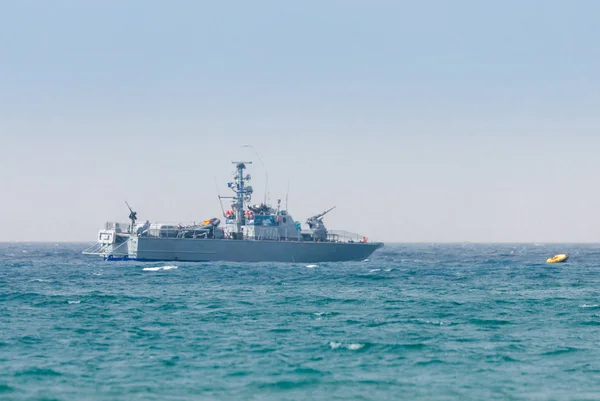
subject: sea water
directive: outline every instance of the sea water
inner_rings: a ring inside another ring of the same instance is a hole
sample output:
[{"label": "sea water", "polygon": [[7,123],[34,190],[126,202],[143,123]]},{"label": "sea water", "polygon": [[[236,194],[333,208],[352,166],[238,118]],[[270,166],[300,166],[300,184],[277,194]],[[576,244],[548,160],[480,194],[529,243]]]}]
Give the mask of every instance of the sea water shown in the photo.
[{"label": "sea water", "polygon": [[[387,245],[365,261],[315,264],[245,263],[165,263],[109,262],[80,254],[87,244],[12,244],[0,244],[0,400],[384,400],[393,399],[446,400],[552,400],[600,399],[600,245],[515,244]],[[567,263],[546,264],[544,260],[556,253],[570,253]]]}]

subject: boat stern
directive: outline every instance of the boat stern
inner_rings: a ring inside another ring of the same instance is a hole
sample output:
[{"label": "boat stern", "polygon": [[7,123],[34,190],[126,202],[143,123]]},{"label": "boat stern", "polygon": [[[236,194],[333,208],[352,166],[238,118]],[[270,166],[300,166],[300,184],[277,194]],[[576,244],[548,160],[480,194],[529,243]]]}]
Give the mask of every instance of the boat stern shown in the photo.
[{"label": "boat stern", "polygon": [[101,256],[106,260],[120,260],[127,259],[129,255],[128,245],[130,238],[130,234],[122,231],[120,223],[107,223],[104,229],[99,230],[96,243],[82,252],[83,254],[90,255],[96,255]]}]

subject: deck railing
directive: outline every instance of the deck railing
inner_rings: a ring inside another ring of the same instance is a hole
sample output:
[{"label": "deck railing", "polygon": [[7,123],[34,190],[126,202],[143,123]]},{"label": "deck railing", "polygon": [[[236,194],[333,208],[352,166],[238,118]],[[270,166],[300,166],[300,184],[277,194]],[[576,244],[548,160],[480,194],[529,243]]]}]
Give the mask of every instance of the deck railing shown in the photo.
[{"label": "deck railing", "polygon": [[328,230],[327,237],[328,241],[336,242],[357,243],[363,242],[367,242],[368,240],[367,238],[359,234],[341,230]]},{"label": "deck railing", "polygon": [[[177,223],[173,222],[153,222],[149,227],[134,234],[142,236],[165,238],[183,238],[183,232],[198,231],[196,238],[202,238],[202,222]],[[352,243],[359,243],[366,242],[369,240],[360,234],[342,230],[328,230],[327,235],[327,241],[333,242]],[[300,231],[293,233],[284,233],[280,239],[277,227],[272,227],[272,230],[264,230],[253,238],[257,240],[301,240],[302,237]],[[129,232],[130,224],[112,222],[108,222],[104,225],[106,229],[115,229],[119,232],[125,233]],[[219,228],[226,229],[222,224]],[[227,239],[227,229],[225,236]]]}]

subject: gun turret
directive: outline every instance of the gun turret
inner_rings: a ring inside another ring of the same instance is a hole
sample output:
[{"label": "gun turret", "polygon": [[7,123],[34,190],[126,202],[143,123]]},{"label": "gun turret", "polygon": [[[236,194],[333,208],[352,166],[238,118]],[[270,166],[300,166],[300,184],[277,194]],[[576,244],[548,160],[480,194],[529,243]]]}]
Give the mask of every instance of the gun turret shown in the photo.
[{"label": "gun turret", "polygon": [[322,221],[323,216],[335,208],[335,206],[321,213],[314,216],[307,218],[306,223],[312,231],[313,229],[313,234],[316,238],[321,240],[325,239],[327,234],[327,230],[325,226]]},{"label": "gun turret", "polygon": [[311,217],[308,219],[306,220],[318,220],[322,219],[323,216],[328,213],[332,210],[335,209],[336,206],[333,207],[321,213]]},{"label": "gun turret", "polygon": [[131,225],[129,230],[131,234],[132,233],[137,219],[137,212],[133,211],[133,210],[127,202],[126,200],[125,202],[130,211],[129,218],[131,221]]}]

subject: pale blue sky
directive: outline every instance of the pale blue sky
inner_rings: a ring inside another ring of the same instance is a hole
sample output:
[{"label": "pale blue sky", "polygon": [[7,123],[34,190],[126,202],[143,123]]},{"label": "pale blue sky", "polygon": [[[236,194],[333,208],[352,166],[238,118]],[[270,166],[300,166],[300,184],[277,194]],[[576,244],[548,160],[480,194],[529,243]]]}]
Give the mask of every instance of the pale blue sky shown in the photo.
[{"label": "pale blue sky", "polygon": [[298,221],[337,204],[326,220],[330,228],[347,229],[384,241],[599,241],[600,105],[600,1],[576,1],[270,1],[61,1],[5,0],[0,3],[0,128],[1,240],[93,240],[104,220],[127,220],[124,198],[136,207],[141,218],[175,221],[199,220],[219,214],[214,177],[224,193],[233,158],[252,158],[257,200],[261,200],[264,174],[252,151],[239,147],[250,142],[258,150],[269,172],[271,199],[283,198],[290,180],[290,211]]}]

